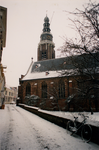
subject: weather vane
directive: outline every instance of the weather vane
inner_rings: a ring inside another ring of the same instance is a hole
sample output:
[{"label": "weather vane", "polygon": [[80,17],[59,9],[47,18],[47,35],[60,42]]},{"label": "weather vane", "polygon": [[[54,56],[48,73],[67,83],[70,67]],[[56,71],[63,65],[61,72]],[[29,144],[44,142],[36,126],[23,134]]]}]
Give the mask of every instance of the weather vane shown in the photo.
[{"label": "weather vane", "polygon": [[47,11],[49,10],[46,10],[46,17],[47,15]]}]

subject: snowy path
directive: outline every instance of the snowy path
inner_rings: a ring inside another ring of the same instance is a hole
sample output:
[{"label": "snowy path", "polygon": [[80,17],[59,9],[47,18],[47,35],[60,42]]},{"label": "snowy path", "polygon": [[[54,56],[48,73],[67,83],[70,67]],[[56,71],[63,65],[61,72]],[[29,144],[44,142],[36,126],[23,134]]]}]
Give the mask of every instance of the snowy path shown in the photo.
[{"label": "snowy path", "polygon": [[19,107],[17,107],[14,105],[6,105],[5,109],[4,110],[0,110],[0,150],[98,150],[99,148],[99,146],[95,144],[90,142],[88,145],[88,143],[84,143],[81,139],[77,137],[73,137],[66,133],[66,130],[60,127],[41,118]]}]

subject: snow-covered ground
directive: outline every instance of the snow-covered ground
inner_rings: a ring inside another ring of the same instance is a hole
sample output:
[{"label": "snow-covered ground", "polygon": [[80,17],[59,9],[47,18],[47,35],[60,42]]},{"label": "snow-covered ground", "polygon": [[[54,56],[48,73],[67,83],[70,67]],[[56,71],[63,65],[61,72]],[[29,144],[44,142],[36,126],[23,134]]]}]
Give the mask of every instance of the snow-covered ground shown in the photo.
[{"label": "snow-covered ground", "polygon": [[4,110],[0,110],[0,150],[97,150],[99,149],[99,145],[92,143],[93,142],[88,143],[84,143],[81,139],[80,137],[75,136],[70,136],[65,129],[62,128],[54,124],[35,115],[21,108],[14,105],[6,105],[5,109]]}]

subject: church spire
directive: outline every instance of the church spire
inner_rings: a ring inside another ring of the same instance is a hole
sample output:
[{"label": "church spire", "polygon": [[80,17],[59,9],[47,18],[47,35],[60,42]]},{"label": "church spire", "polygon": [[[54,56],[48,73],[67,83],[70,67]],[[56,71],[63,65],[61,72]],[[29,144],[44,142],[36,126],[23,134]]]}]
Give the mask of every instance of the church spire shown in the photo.
[{"label": "church spire", "polygon": [[50,32],[50,28],[49,19],[47,16],[47,14],[45,18],[44,18],[43,31],[44,32]]},{"label": "church spire", "polygon": [[50,40],[48,41],[53,41],[53,37],[51,33],[49,32],[51,31],[50,28],[49,17],[48,19],[47,14],[45,18],[44,18],[43,31],[43,32],[40,37],[41,39],[41,41]]},{"label": "church spire", "polygon": [[44,60],[47,59],[51,59],[55,58],[55,53],[54,49],[55,45],[53,42],[53,37],[51,33],[49,32],[51,31],[50,28],[49,17],[48,19],[47,14],[45,18],[44,17],[43,31],[40,37],[40,41],[38,45],[38,61]]}]

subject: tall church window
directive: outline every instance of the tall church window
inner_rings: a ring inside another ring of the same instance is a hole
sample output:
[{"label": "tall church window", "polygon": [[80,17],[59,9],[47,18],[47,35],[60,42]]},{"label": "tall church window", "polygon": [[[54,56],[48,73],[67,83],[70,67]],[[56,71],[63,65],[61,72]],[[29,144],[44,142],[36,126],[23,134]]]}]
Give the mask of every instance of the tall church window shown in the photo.
[{"label": "tall church window", "polygon": [[42,98],[47,98],[47,85],[45,81],[42,83]]},{"label": "tall church window", "polygon": [[42,53],[42,59],[46,59],[46,51],[45,51],[43,52]]},{"label": "tall church window", "polygon": [[64,81],[60,81],[59,84],[59,98],[65,98],[65,85]]},{"label": "tall church window", "polygon": [[28,83],[26,87],[26,96],[29,95],[31,95],[31,85]]}]

